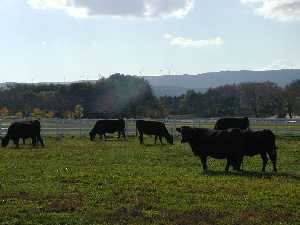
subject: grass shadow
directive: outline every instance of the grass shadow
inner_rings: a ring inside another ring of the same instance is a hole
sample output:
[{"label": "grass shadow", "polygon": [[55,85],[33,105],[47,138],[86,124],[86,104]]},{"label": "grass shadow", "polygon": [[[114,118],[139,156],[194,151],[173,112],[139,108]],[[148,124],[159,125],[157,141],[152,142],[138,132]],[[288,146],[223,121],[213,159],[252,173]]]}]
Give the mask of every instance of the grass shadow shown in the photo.
[{"label": "grass shadow", "polygon": [[232,171],[227,172],[221,171],[208,171],[205,173],[204,174],[208,176],[224,176],[222,175],[231,176],[236,176],[252,178],[265,178],[269,179],[273,177],[281,177],[293,180],[300,181],[300,175],[295,174],[291,173],[281,172],[276,173],[272,172],[265,172],[249,171],[245,171],[245,170],[240,172]]},{"label": "grass shadow", "polygon": [[152,143],[154,144],[143,144],[143,146],[148,147],[152,147],[150,148],[157,147],[161,147],[166,146],[166,144],[162,144],[158,143],[160,144],[156,144]]}]

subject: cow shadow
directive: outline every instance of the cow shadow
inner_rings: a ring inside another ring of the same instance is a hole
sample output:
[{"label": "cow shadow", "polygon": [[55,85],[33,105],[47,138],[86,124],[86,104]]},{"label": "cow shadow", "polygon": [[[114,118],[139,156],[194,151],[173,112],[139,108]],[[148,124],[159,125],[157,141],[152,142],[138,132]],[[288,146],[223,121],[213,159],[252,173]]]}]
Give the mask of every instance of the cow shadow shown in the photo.
[{"label": "cow shadow", "polygon": [[300,181],[300,175],[294,174],[293,173],[281,172],[273,173],[275,172],[266,172],[248,171],[244,170],[239,172],[237,171],[231,171],[227,172],[221,171],[208,171],[204,173],[205,175],[210,176],[235,176],[252,178],[265,179],[270,179],[274,177],[291,179],[292,180]]},{"label": "cow shadow", "polygon": [[111,138],[105,140],[104,139],[100,139],[97,141],[101,143],[102,141],[103,143],[108,142],[108,143],[111,142],[126,142],[129,140],[125,139]]},{"label": "cow shadow", "polygon": [[149,148],[162,147],[168,145],[166,144],[153,144],[155,143],[151,144],[145,144],[145,143],[142,145],[148,148],[149,146]]}]

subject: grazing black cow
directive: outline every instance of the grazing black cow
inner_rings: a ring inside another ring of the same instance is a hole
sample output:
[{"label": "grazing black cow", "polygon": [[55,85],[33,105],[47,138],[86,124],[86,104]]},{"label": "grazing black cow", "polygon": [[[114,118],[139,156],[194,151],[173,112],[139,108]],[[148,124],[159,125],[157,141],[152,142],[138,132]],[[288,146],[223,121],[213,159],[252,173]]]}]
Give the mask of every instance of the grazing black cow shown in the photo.
[{"label": "grazing black cow", "polygon": [[245,118],[222,118],[217,121],[215,125],[215,130],[224,130],[232,128],[238,128],[244,130],[250,129],[249,128],[249,121],[248,117],[243,117]]},{"label": "grazing black cow", "polygon": [[273,171],[277,173],[276,163],[277,159],[276,142],[274,133],[270,130],[264,130],[256,131],[246,130],[248,131],[243,131],[244,137],[245,147],[244,145],[243,155],[248,156],[253,156],[259,154],[260,154],[263,161],[263,164],[262,171],[265,172],[265,168],[267,164],[268,160],[267,154],[268,155],[272,162],[273,166]]},{"label": "grazing black cow", "polygon": [[240,167],[242,159],[243,140],[242,135],[242,131],[239,129],[232,129],[220,131],[215,130],[211,129],[201,128],[193,128],[185,126],[175,129],[181,134],[182,138],[181,143],[189,143],[195,156],[200,157],[204,172],[207,171],[207,157],[209,156],[213,158],[220,159],[227,159],[227,163],[225,168],[225,172],[228,172],[230,166],[232,165],[235,170],[240,170]]},{"label": "grazing black cow", "polygon": [[169,144],[173,144],[173,136],[169,134],[169,133],[164,123],[153,121],[137,120],[136,123],[136,128],[139,134],[140,145],[141,144],[143,144],[143,136],[144,134],[149,135],[155,135],[155,145],[158,137],[159,137],[160,142],[162,145],[162,139],[163,137],[166,138],[166,139]]},{"label": "grazing black cow", "polygon": [[2,140],[2,147],[6,147],[8,144],[10,139],[11,141],[12,139],[17,149],[19,146],[19,139],[22,137],[23,141],[28,138],[32,138],[32,145],[35,146],[39,142],[43,147],[44,145],[43,140],[40,133],[41,133],[41,128],[40,121],[38,120],[33,120],[34,121],[13,122],[9,127],[6,135]]},{"label": "grazing black cow", "polygon": [[97,133],[98,134],[99,134],[101,138],[102,138],[103,135],[105,140],[106,140],[106,133],[113,133],[118,132],[118,138],[120,138],[121,134],[123,135],[124,139],[126,139],[125,132],[125,122],[123,119],[119,119],[117,120],[98,120],[92,129],[89,134],[90,135],[90,139],[92,142],[95,138]]},{"label": "grazing black cow", "polygon": [[[30,123],[28,124],[36,123],[36,124],[40,123],[39,120],[25,120],[27,121],[22,121],[22,123]],[[23,145],[27,144],[26,143],[26,139],[31,138],[29,137],[25,137],[27,138],[22,138],[23,140]],[[37,143],[38,145],[38,142]]]}]

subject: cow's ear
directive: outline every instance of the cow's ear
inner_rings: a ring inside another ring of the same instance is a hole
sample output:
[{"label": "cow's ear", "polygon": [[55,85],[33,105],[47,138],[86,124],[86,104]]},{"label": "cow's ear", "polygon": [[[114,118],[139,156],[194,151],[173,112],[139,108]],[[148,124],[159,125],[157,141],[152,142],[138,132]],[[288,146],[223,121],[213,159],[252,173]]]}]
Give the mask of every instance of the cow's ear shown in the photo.
[{"label": "cow's ear", "polygon": [[181,133],[181,128],[176,128],[176,131],[180,133]]}]

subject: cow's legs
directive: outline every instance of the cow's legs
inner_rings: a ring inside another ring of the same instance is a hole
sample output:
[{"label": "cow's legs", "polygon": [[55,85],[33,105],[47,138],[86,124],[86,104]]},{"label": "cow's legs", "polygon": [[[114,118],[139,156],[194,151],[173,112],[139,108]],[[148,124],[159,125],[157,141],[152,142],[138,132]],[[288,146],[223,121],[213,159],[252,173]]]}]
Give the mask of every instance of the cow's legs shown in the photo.
[{"label": "cow's legs", "polygon": [[241,156],[241,158],[239,164],[239,171],[243,171],[244,169],[244,156]]},{"label": "cow's legs", "polygon": [[163,144],[162,140],[162,136],[159,136],[159,138],[161,145]]},{"label": "cow's legs", "polygon": [[33,136],[35,137],[31,137],[32,139],[32,146],[35,147],[37,143],[37,137]]},{"label": "cow's legs", "polygon": [[229,170],[229,169],[231,162],[230,157],[227,157],[227,160],[225,168],[225,172],[228,172]]},{"label": "cow's legs", "polygon": [[157,141],[158,136],[156,134],[155,136],[155,143],[156,145]]},{"label": "cow's legs", "polygon": [[19,148],[19,138],[15,138],[14,140],[13,138],[13,141],[16,146],[16,148]]},{"label": "cow's legs", "polygon": [[26,139],[24,137],[23,139],[23,145],[27,144],[26,143]]},{"label": "cow's legs", "polygon": [[263,161],[263,162],[262,172],[265,172],[265,168],[267,164],[268,160],[266,153],[261,153],[261,157]]},{"label": "cow's legs", "polygon": [[120,139],[121,134],[119,130],[118,133],[118,139]]},{"label": "cow's legs", "polygon": [[107,139],[105,132],[103,135],[104,137],[105,142]]},{"label": "cow's legs", "polygon": [[140,144],[143,144],[143,134],[141,132],[139,136]]},{"label": "cow's legs", "polygon": [[126,139],[125,131],[123,129],[122,132],[121,132],[124,139],[125,141]]},{"label": "cow's legs", "polygon": [[273,171],[276,172],[277,172],[276,162],[277,158],[277,154],[274,150],[273,152],[268,152],[268,154],[272,162],[273,167]]},{"label": "cow's legs", "polygon": [[207,172],[207,156],[202,156],[200,157],[203,169],[204,172]]},{"label": "cow's legs", "polygon": [[230,162],[233,167],[233,169],[237,171],[241,171],[241,166],[243,163],[243,155],[237,155],[232,158],[231,156]]},{"label": "cow's legs", "polygon": [[38,135],[37,138],[37,143],[40,142],[41,146],[44,147],[44,143],[42,138],[41,135]]}]

